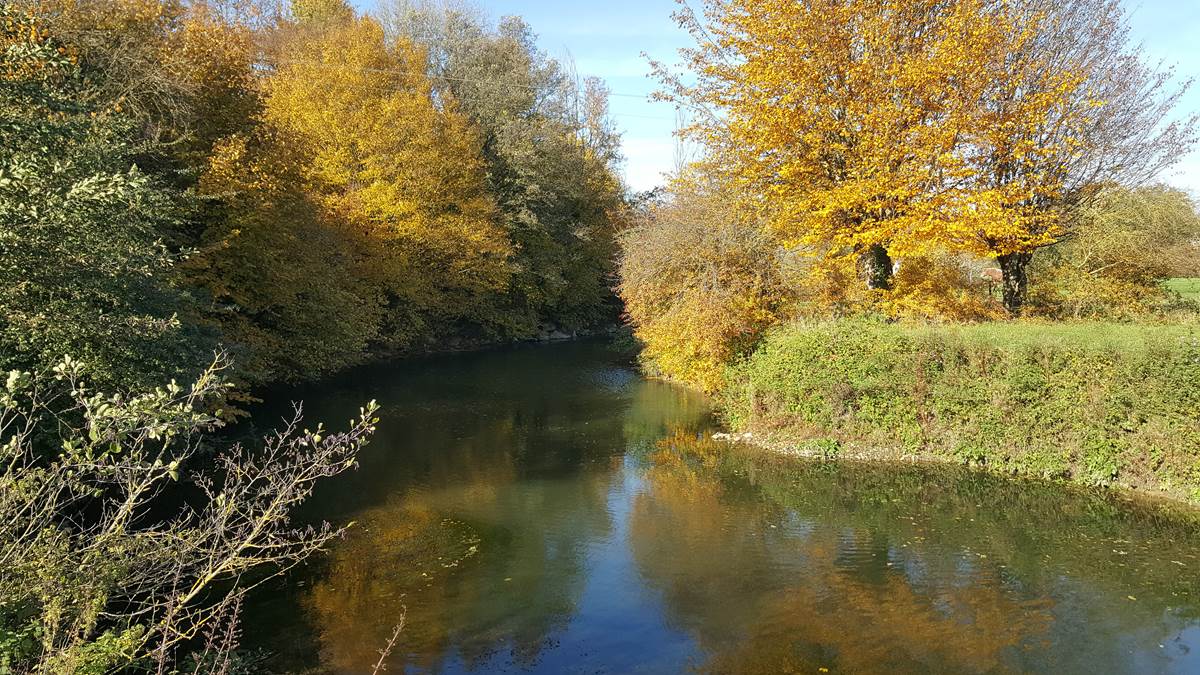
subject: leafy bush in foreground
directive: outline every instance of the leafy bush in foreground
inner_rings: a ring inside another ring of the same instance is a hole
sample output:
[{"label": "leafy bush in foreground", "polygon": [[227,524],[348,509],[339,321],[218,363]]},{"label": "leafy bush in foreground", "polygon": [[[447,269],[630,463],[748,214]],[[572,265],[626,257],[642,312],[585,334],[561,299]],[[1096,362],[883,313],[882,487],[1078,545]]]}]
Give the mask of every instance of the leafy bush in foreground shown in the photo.
[{"label": "leafy bush in foreground", "polygon": [[731,368],[724,396],[728,415],[736,427],[787,429],[802,436],[832,435],[877,446],[929,453],[1011,472],[1073,479],[1083,482],[1163,489],[1200,500],[1200,333],[1187,326],[1132,326],[1109,324],[1048,325],[1025,323],[948,327],[893,325],[861,321],[793,325],[771,333],[754,354]]},{"label": "leafy bush in foreground", "polygon": [[197,672],[229,672],[240,599],[254,582],[291,568],[341,532],[332,526],[302,528],[291,522],[291,511],[310,495],[315,482],[353,467],[357,451],[374,431],[376,407],[371,403],[344,433],[301,430],[299,410],[290,424],[254,450],[237,445],[217,452],[183,489],[172,489],[204,443],[203,434],[221,425],[218,416],[207,412],[225,390],[217,364],[188,389],[174,384],[145,393],[113,395],[92,391],[85,383],[80,362],[66,360],[44,375],[12,370],[0,387],[0,673],[107,673],[133,667],[167,672],[191,658]]}]

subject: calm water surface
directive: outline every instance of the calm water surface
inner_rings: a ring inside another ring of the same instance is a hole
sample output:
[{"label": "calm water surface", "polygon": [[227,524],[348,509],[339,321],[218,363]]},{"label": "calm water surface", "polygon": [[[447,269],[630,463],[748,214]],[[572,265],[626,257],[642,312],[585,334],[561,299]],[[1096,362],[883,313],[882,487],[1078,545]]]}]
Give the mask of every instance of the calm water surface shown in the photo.
[{"label": "calm water surface", "polygon": [[[792,460],[706,441],[716,427],[705,400],[687,390],[642,379],[601,343],[584,342],[453,356],[364,369],[277,397],[304,399],[310,420],[344,421],[371,397],[383,406],[378,435],[361,457],[361,468],[322,487],[308,513],[356,525],[325,559],[258,593],[243,619],[247,644],[270,650],[275,672],[367,673],[401,616],[407,622],[387,672],[713,673],[1200,673],[1200,526],[1155,506],[1033,482],[1014,482],[943,467],[845,465]],[[272,425],[283,409],[260,411],[255,422]]]}]

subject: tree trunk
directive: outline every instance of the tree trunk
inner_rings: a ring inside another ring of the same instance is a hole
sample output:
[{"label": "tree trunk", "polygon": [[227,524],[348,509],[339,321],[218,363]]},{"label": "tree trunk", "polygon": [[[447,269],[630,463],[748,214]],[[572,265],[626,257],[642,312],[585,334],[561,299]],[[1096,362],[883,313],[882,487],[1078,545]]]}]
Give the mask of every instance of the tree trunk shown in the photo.
[{"label": "tree trunk", "polygon": [[1005,307],[1011,316],[1015,317],[1021,314],[1026,298],[1028,283],[1027,267],[1032,258],[1032,252],[1017,252],[996,257],[997,262],[1002,272],[1002,284],[1003,302]]},{"label": "tree trunk", "polygon": [[876,290],[890,290],[893,270],[893,261],[884,246],[877,244],[873,244],[865,251],[860,254],[860,262],[869,289]]}]

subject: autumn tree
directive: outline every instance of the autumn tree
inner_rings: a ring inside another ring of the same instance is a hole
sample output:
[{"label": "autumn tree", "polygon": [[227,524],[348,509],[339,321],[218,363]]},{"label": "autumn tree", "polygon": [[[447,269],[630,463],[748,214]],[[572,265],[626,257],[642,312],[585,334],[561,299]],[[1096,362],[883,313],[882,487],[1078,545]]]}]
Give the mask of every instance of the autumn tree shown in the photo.
[{"label": "autumn tree", "polygon": [[183,266],[191,282],[205,292],[210,320],[219,325],[240,377],[252,382],[271,382],[314,378],[362,361],[381,327],[383,297],[371,271],[370,246],[364,234],[347,225],[304,189],[303,156],[287,135],[265,126],[221,140],[198,184],[205,206],[201,220],[206,226],[195,242],[198,250]]},{"label": "autumn tree", "polygon": [[731,178],[731,186],[764,213],[768,226],[791,246],[819,256],[858,265],[870,289],[888,290],[896,257],[928,254],[947,244],[969,197],[971,167],[958,148],[975,120],[982,85],[976,75],[1004,49],[1011,18],[986,7],[984,0],[895,2],[891,0],[823,0],[801,3],[772,0],[711,0],[704,5],[707,23],[686,8],[675,15],[699,43],[684,53],[696,80],[689,85],[658,66],[668,88],[662,96],[696,110],[696,122],[684,132],[701,141]]},{"label": "autumn tree", "polygon": [[1070,234],[1057,244],[1041,253],[1031,266],[1034,280],[1030,287],[1030,304],[1035,312],[1062,318],[1129,316],[1143,314],[1169,298],[1161,285],[1167,278],[1200,276],[1200,216],[1192,199],[1182,191],[1160,185],[1132,189],[1108,184],[1076,208]]},{"label": "autumn tree", "polygon": [[[16,0],[19,4],[43,17],[64,43],[71,45],[79,57],[81,71],[93,89],[92,96],[101,103],[119,105],[145,139],[163,142],[146,148],[148,156],[161,163],[163,172],[196,167],[215,139],[244,127],[253,113],[255,101],[253,89],[254,31],[264,21],[264,11],[251,0],[98,0],[80,3],[73,0]],[[194,181],[195,171],[186,176]],[[153,172],[161,167],[147,166]]]},{"label": "autumn tree", "polygon": [[828,260],[856,261],[870,288],[888,289],[896,259],[916,261],[949,253],[995,258],[1004,272],[1004,303],[1011,314],[1019,314],[1027,285],[1026,270],[1033,251],[1052,244],[1071,231],[1073,210],[1102,182],[1140,183],[1152,178],[1192,143],[1194,120],[1166,123],[1179,94],[1169,88],[1170,74],[1153,72],[1127,41],[1128,27],[1117,0],[1081,0],[1070,2],[968,0],[903,2],[884,0],[823,0],[801,3],[766,0],[708,0],[703,18],[685,9],[676,15],[699,43],[685,54],[696,81],[689,84],[658,66],[667,87],[664,97],[692,107],[699,121],[685,131],[701,141],[735,181],[737,192],[763,210],[769,224],[791,245]]},{"label": "autumn tree", "polygon": [[489,193],[495,196],[502,224],[514,249],[514,275],[488,323],[502,334],[518,336],[532,334],[539,324],[578,328],[609,318],[614,252],[613,232],[623,210],[622,187],[616,175],[619,139],[607,117],[607,91],[596,81],[578,81],[569,67],[538,50],[532,29],[519,17],[505,17],[495,25],[468,3],[394,1],[381,6],[381,18],[391,40],[415,42],[426,50],[428,71],[437,91],[450,94],[481,132]]},{"label": "autumn tree", "polygon": [[995,258],[1003,272],[1004,305],[1014,315],[1021,312],[1028,286],[1027,269],[1035,251],[1074,233],[1079,222],[1077,215],[1105,184],[1119,184],[1133,189],[1147,184],[1182,156],[1196,141],[1197,114],[1172,120],[1174,110],[1187,85],[1172,86],[1173,73],[1147,64],[1139,49],[1130,45],[1128,19],[1119,0],[1074,0],[1070,2],[1020,0],[1010,10],[1017,20],[1010,29],[1004,58],[992,60],[981,78],[989,84],[981,99],[981,118],[964,149],[977,175],[973,213],[995,214],[982,219],[972,241],[957,242],[958,247]]},{"label": "autumn tree", "polygon": [[[378,354],[436,346],[441,338],[465,336],[474,341],[528,337],[550,324],[572,330],[607,320],[617,313],[611,292],[615,230],[626,207],[616,169],[618,140],[607,114],[607,91],[537,51],[532,31],[519,19],[459,21],[453,12],[423,14],[453,27],[431,33],[412,30],[426,19],[382,25],[339,0],[298,0],[291,4],[242,0],[17,0],[7,5],[37,19],[73,59],[70,78],[49,66],[40,85],[54,103],[30,105],[28,82],[5,90],[7,157],[14,167],[41,151],[40,161],[64,160],[11,176],[4,227],[29,239],[1,260],[17,279],[32,265],[44,279],[11,285],[13,354],[69,352],[149,377],[167,367],[199,367],[204,359],[182,351],[150,368],[151,341],[171,334],[194,346],[218,337],[237,361],[237,376],[253,382],[316,376]],[[70,191],[70,211],[55,190],[91,180],[106,188],[84,205],[85,189]],[[100,355],[91,317],[111,322],[111,354]],[[111,274],[80,273],[79,282],[65,283],[86,257],[88,271],[107,258]],[[37,211],[42,231],[35,238],[20,218]],[[55,241],[76,243],[88,250],[59,251]],[[118,188],[106,181],[135,166]],[[60,253],[70,264],[47,262]]]},{"label": "autumn tree", "polygon": [[368,268],[385,297],[386,309],[382,338],[389,349],[411,347],[414,341],[481,314],[480,300],[507,285],[511,247],[497,223],[495,205],[486,188],[479,136],[447,92],[435,101],[432,86],[425,74],[425,52],[408,41],[387,44],[382,27],[374,20],[338,10],[338,3],[301,3],[295,10],[296,20],[286,26],[272,55],[273,71],[264,84],[264,121],[300,144],[305,163],[299,168],[307,187],[324,209],[362,233],[371,248]]}]

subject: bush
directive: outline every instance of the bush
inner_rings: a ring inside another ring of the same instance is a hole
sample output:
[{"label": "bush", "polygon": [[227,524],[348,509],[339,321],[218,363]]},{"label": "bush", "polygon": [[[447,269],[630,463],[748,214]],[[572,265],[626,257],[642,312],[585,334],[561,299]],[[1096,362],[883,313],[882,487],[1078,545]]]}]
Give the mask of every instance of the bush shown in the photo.
[{"label": "bush", "polygon": [[134,121],[117,110],[95,106],[93,85],[66,46],[52,37],[45,22],[5,4],[0,5],[0,370],[48,368],[67,352],[88,360],[93,379],[110,385],[141,386],[185,373],[190,377],[203,369],[214,341],[187,318],[197,309],[191,296],[176,283],[175,256],[162,241],[164,233],[177,225],[188,199],[138,169],[133,160],[147,148],[137,142]]},{"label": "bush", "polygon": [[[310,495],[315,482],[354,466],[356,453],[375,429],[374,404],[369,405],[345,433],[301,430],[299,412],[290,425],[255,449],[234,445],[207,459],[207,471],[189,464],[205,444],[204,433],[220,426],[219,417],[209,411],[225,390],[216,365],[188,389],[174,384],[144,393],[106,394],[91,390],[83,380],[81,363],[67,359],[45,374],[11,371],[0,385],[0,593],[0,672],[105,673],[144,668],[165,672],[186,661],[230,663],[240,599],[252,582],[293,567],[342,531],[335,527],[300,528],[291,521],[292,510]],[[173,489],[176,482],[192,484],[185,490]]]},{"label": "bush", "polygon": [[1200,500],[1200,340],[1194,327],[1016,323],[967,326],[910,326],[861,321],[797,324],[773,331],[752,355],[729,369],[723,397],[729,419],[735,427],[783,428],[806,437],[836,436],[873,445],[942,456],[1009,472],[1166,490]]},{"label": "bush", "polygon": [[1161,315],[1185,309],[1163,291],[1162,282],[1173,277],[1185,277],[1200,273],[1200,215],[1187,193],[1160,185],[1133,189],[1107,185],[1073,214],[1075,233],[1036,257],[1031,274],[1030,304],[1033,312],[1047,317],[1072,319],[1097,318],[1120,320],[1151,314]]},{"label": "bush", "polygon": [[710,390],[719,386],[726,363],[752,348],[766,328],[778,322],[784,307],[790,302],[792,289],[785,281],[780,247],[752,217],[742,212],[725,197],[718,180],[696,173],[675,181],[665,203],[652,206],[639,222],[621,235],[620,291],[633,332],[644,345],[643,359],[650,370]]}]

